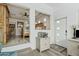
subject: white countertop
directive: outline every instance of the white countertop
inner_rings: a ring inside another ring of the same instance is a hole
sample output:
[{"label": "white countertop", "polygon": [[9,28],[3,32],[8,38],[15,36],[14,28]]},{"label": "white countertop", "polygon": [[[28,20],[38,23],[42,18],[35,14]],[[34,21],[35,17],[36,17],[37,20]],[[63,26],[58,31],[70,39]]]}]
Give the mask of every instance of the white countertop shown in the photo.
[{"label": "white countertop", "polygon": [[79,42],[79,38],[75,38],[77,39],[69,39],[69,40],[77,42]]}]

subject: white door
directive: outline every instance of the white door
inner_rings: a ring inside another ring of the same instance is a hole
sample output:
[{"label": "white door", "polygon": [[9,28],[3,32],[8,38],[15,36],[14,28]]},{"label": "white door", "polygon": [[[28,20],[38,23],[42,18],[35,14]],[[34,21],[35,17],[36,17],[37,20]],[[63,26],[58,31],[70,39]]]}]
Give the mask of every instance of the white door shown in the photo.
[{"label": "white door", "polygon": [[59,19],[55,21],[55,40],[57,45],[59,45],[63,47],[67,47],[67,18],[65,17],[60,19]]}]

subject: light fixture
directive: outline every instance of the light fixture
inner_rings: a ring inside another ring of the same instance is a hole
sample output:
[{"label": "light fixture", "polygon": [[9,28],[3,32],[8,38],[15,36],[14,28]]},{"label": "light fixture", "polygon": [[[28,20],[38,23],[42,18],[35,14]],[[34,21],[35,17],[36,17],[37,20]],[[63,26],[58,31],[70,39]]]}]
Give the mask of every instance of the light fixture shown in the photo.
[{"label": "light fixture", "polygon": [[46,18],[44,18],[44,22],[46,22]]},{"label": "light fixture", "polygon": [[24,16],[28,17],[29,16],[27,12],[25,10],[24,15]]},{"label": "light fixture", "polygon": [[25,12],[24,16],[27,16],[27,13]]},{"label": "light fixture", "polygon": [[39,20],[38,23],[41,23]]}]

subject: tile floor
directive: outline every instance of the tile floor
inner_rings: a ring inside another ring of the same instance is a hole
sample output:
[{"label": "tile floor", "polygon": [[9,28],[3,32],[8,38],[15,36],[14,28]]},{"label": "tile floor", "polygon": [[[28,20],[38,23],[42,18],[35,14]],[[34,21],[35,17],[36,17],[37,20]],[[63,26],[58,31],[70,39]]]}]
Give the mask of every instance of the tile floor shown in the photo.
[{"label": "tile floor", "polygon": [[8,43],[4,45],[4,47],[13,46],[21,44],[28,43],[29,42],[29,38],[26,38],[24,39],[20,37],[15,37],[17,38],[12,38],[7,42]]},{"label": "tile floor", "polygon": [[[38,50],[32,50],[31,48],[25,49],[24,49],[17,51],[17,55],[20,56],[66,56],[67,54],[67,50],[64,48],[57,45],[52,45],[51,44],[51,48],[40,53]],[[55,48],[53,47],[52,46],[55,46]]]}]

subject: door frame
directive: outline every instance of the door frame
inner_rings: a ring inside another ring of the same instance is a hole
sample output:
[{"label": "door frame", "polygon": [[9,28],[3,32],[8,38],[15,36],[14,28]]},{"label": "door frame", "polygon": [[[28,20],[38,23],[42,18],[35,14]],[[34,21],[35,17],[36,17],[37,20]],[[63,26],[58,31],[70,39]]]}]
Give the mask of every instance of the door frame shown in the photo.
[{"label": "door frame", "polygon": [[[55,32],[55,45],[56,43],[56,21],[59,20],[66,19],[66,31],[65,29],[66,33],[65,31],[66,39],[67,41],[67,31],[68,33],[67,26],[67,16],[63,17],[62,17],[55,20],[55,30],[54,28]],[[66,46],[66,48],[67,48],[67,47]]]}]

